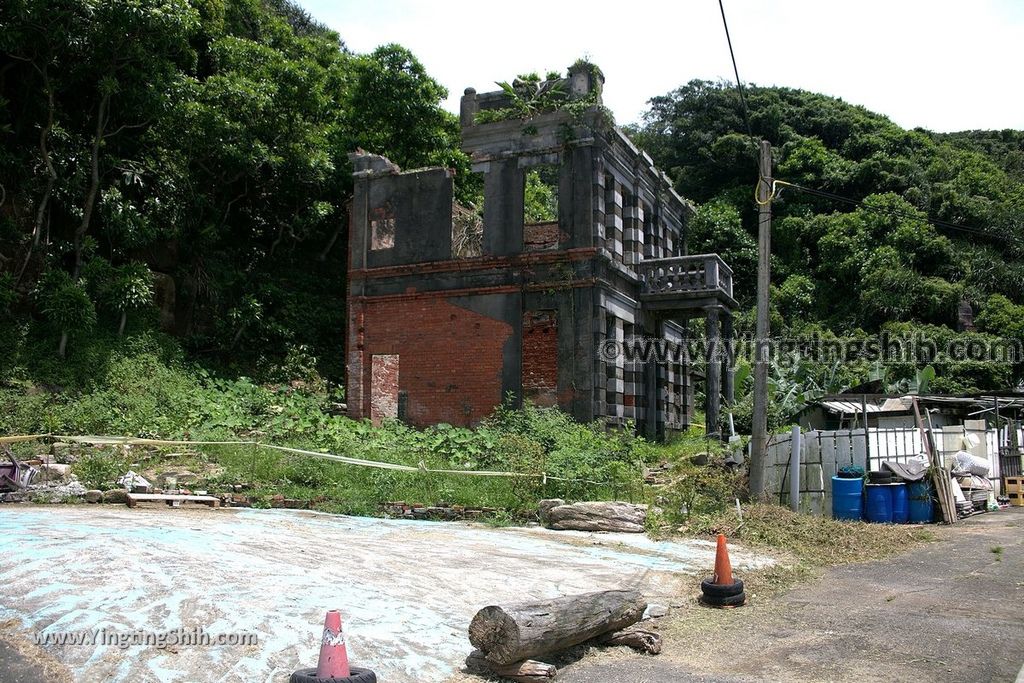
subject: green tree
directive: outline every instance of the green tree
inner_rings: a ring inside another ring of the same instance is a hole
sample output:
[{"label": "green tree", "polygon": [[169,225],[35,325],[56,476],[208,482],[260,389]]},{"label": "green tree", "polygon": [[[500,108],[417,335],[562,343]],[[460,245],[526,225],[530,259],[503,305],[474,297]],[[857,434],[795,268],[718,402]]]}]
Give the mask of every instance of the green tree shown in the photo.
[{"label": "green tree", "polygon": [[687,231],[688,249],[690,253],[719,253],[734,271],[734,286],[738,289],[750,288],[756,280],[757,256],[757,245],[755,239],[742,225],[740,212],[732,205],[724,200],[715,200],[708,203],[700,205],[688,225]]},{"label": "green tree", "polygon": [[65,355],[68,341],[71,334],[81,334],[89,331],[96,322],[96,312],[94,304],[80,283],[75,282],[67,272],[60,270],[51,270],[46,272],[40,282],[38,298],[40,311],[46,320],[60,335],[58,354],[62,359]]},{"label": "green tree", "polygon": [[[0,6],[0,188],[0,271],[10,275],[16,300],[9,309],[38,335],[57,335],[64,350],[71,332],[83,342],[69,348],[88,351],[87,318],[57,312],[66,310],[99,311],[91,327],[123,333],[130,318],[153,302],[149,269],[174,282],[176,332],[206,359],[248,372],[271,372],[301,348],[320,360],[319,371],[338,380],[344,375],[338,330],[344,330],[347,203],[352,191],[348,153],[358,146],[388,155],[404,166],[442,165],[455,168],[460,196],[471,196],[475,179],[459,146],[458,120],[439,105],[447,94],[406,48],[389,44],[368,55],[351,54],[341,39],[289,0],[13,0]],[[71,284],[56,288],[67,296],[46,299],[51,315],[43,315],[38,292],[47,271],[66,271]],[[55,329],[56,320],[66,321],[68,330]],[[137,317],[146,326],[156,318]]]},{"label": "green tree", "polygon": [[[929,334],[956,335],[957,308],[963,298],[977,306],[997,293],[1013,305],[1024,305],[1024,189],[1018,163],[1022,157],[1021,136],[1013,131],[934,134],[921,130],[904,130],[885,117],[834,98],[795,89],[747,87],[752,135],[772,142],[775,179],[841,195],[853,201],[838,201],[781,184],[775,187],[772,253],[774,333],[820,328],[843,336],[878,331],[893,323],[923,325]],[[631,135],[671,176],[679,193],[703,203],[691,225],[690,250],[718,250],[736,271],[734,294],[745,308],[753,304],[752,241],[757,229],[756,206],[752,200],[756,176],[756,145],[751,141],[736,88],[727,83],[693,81],[653,100],[641,126]],[[933,388],[1006,388],[1007,374],[969,365],[938,367]],[[928,219],[969,226],[967,233]]]},{"label": "green tree", "polygon": [[558,203],[557,186],[553,187],[547,182],[538,171],[532,170],[526,174],[524,194],[524,219],[526,223],[537,223],[557,220]]}]

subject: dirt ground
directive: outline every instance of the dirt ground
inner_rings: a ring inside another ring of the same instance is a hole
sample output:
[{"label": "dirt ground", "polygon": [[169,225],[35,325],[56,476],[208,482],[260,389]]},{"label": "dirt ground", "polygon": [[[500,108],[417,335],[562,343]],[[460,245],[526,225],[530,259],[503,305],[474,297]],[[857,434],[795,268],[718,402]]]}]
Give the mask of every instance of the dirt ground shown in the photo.
[{"label": "dirt ground", "polygon": [[[456,673],[471,648],[465,631],[474,613],[484,605],[620,587],[637,587],[654,603],[667,604],[713,565],[714,544],[704,540],[655,541],[638,534],[594,534],[521,528],[495,529],[480,525],[346,517],[301,511],[139,508],[87,505],[40,506],[8,505],[0,509],[0,642],[0,683],[26,680],[35,666],[63,664],[70,673],[47,676],[46,680],[111,681],[286,681],[292,670],[315,665],[325,610],[341,609],[352,663],[374,669],[386,683],[437,683]],[[200,627],[212,636],[253,632],[259,644],[205,647],[90,644],[30,646],[33,634],[165,632]],[[732,559],[741,568],[765,567],[772,559],[736,548]]]},{"label": "dirt ground", "polygon": [[567,683],[676,683],[690,681],[733,683],[752,681],[963,681],[1024,682],[1024,508],[976,516],[952,528],[936,528],[940,540],[887,560],[831,568],[815,581],[773,598],[752,600],[746,608],[716,611],[691,604],[665,625],[664,653],[657,657],[629,656],[614,650],[599,651],[559,671],[558,679]]}]

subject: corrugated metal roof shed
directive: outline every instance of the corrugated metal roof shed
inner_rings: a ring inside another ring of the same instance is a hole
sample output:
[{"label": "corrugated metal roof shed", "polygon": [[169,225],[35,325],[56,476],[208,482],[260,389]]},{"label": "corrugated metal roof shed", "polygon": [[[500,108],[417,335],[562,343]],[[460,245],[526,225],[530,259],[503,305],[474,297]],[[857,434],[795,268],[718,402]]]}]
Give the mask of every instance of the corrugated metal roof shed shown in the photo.
[{"label": "corrugated metal roof shed", "polygon": [[[862,411],[862,406],[860,402],[829,400],[818,402],[821,406],[832,413],[841,414],[860,414]],[[867,413],[882,412],[882,407],[868,402],[864,407]]]},{"label": "corrugated metal roof shed", "polygon": [[898,412],[905,411],[910,409],[910,401],[899,398],[886,398],[880,409],[883,412]]}]

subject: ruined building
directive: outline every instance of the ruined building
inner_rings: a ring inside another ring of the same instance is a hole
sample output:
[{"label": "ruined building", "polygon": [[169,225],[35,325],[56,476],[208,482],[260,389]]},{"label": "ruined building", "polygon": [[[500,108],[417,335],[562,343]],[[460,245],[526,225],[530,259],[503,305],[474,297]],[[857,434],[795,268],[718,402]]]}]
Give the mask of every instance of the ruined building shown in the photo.
[{"label": "ruined building", "polygon": [[[461,102],[462,146],[483,178],[484,193],[481,234],[478,214],[453,202],[453,172],[441,167],[403,172],[383,157],[361,151],[352,155],[355,184],[350,236],[347,354],[349,416],[377,420],[394,416],[419,427],[440,422],[469,426],[487,415],[507,396],[560,407],[582,422],[600,418],[613,426],[634,420],[640,433],[653,438],[687,427],[692,416],[695,372],[683,359],[629,364],[606,343],[645,336],[683,343],[689,318],[703,317],[709,340],[732,335],[732,272],[717,254],[688,255],[686,233],[692,207],[674,191],[668,178],[616,128],[606,123],[602,107],[556,109],[530,118],[478,123],[478,112],[509,106],[506,92],[477,93],[468,88]],[[557,221],[530,224],[524,220],[524,189],[527,173],[540,167],[557,180]],[[732,397],[731,375],[717,353],[713,362],[703,364],[708,432],[717,432],[721,399]],[[573,100],[599,105],[603,78],[595,69],[575,68],[561,84]]]}]

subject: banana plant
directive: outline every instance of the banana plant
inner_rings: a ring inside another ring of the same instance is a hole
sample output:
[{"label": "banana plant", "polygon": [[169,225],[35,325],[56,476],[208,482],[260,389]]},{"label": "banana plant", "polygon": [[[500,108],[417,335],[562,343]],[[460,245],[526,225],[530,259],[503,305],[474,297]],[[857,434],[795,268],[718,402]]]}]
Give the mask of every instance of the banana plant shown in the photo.
[{"label": "banana plant", "polygon": [[895,380],[889,376],[889,367],[879,363],[869,372],[869,380],[881,382],[885,393],[905,395],[909,394],[920,395],[928,392],[931,383],[937,374],[933,365],[927,365],[916,371],[913,377]]},{"label": "banana plant", "polygon": [[517,112],[520,118],[528,119],[540,113],[554,109],[563,103],[567,97],[562,80],[543,80],[520,77],[511,82],[495,82],[509,98],[509,107]]}]

